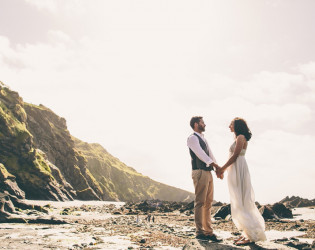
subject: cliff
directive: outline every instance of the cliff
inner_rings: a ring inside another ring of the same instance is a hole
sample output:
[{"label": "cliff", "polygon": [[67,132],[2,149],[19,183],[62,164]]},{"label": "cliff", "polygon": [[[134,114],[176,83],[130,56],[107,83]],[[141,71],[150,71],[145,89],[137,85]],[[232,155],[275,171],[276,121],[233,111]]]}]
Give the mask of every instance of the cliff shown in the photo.
[{"label": "cliff", "polygon": [[109,153],[100,145],[95,143],[89,144],[73,137],[67,129],[66,120],[60,117],[48,108],[42,105],[36,105],[25,103],[19,94],[0,82],[0,192],[6,191],[20,198],[58,200],[70,200],[74,199],[87,200],[106,200],[137,201],[145,199],[158,199],[172,201],[190,201],[194,198],[192,193],[157,182],[139,173],[123,163]]}]

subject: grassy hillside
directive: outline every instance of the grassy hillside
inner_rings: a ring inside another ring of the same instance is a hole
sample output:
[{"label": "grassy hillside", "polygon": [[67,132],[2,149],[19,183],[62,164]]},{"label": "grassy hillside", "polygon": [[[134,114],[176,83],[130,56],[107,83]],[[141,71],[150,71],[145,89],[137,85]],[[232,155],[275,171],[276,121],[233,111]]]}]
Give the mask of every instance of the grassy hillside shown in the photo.
[{"label": "grassy hillside", "polygon": [[134,169],[121,162],[121,161],[107,152],[100,144],[94,143],[91,144],[83,142],[75,138],[73,138],[76,148],[82,152],[88,162],[87,165],[91,173],[99,183],[104,192],[108,194],[108,199],[116,199],[126,201],[135,201],[147,199],[157,199],[173,201],[181,201],[185,200],[190,201],[193,199],[193,194],[186,191],[163,184],[155,181],[139,173]]}]

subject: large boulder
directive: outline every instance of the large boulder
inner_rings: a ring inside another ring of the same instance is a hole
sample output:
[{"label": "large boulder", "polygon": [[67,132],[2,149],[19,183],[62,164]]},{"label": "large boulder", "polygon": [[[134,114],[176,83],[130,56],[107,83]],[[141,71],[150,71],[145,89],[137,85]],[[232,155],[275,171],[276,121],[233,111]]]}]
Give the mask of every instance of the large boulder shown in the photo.
[{"label": "large boulder", "polygon": [[278,219],[278,217],[274,212],[271,207],[272,206],[265,205],[263,207],[262,205],[259,209],[259,211],[262,215],[265,220],[268,219]]},{"label": "large boulder", "polygon": [[231,214],[231,209],[230,204],[228,205],[223,206],[214,214],[214,218],[220,218],[224,219],[229,215]]},{"label": "large boulder", "polygon": [[272,205],[266,205],[262,206],[259,210],[262,215],[264,219],[274,219],[289,218],[293,218],[293,215],[291,210],[282,204],[280,203],[276,203]]},{"label": "large boulder", "polygon": [[293,218],[293,215],[291,209],[288,208],[284,205],[280,203],[276,203],[272,205],[272,209],[275,214],[280,218]]}]

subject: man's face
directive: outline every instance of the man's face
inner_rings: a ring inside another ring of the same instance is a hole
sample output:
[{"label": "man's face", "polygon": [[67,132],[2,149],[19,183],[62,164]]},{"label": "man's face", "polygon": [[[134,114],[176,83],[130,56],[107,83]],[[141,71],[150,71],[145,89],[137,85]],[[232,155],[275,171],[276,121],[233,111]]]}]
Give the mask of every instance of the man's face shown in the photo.
[{"label": "man's face", "polygon": [[198,130],[202,132],[206,131],[205,130],[205,126],[206,126],[203,120],[204,119],[200,119],[199,123],[197,125]]}]

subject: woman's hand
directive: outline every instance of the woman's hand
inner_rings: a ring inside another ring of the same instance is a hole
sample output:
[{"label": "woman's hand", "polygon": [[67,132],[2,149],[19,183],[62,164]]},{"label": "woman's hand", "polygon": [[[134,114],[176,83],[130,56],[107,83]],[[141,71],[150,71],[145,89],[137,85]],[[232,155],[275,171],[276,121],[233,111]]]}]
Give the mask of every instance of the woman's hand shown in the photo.
[{"label": "woman's hand", "polygon": [[224,169],[218,166],[217,168],[216,166],[216,172],[217,178],[223,179],[224,177]]}]

